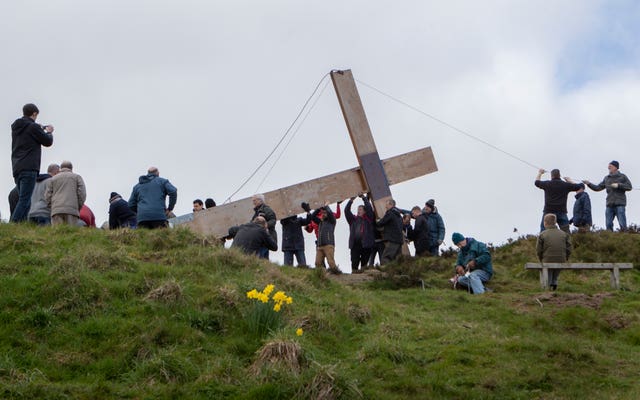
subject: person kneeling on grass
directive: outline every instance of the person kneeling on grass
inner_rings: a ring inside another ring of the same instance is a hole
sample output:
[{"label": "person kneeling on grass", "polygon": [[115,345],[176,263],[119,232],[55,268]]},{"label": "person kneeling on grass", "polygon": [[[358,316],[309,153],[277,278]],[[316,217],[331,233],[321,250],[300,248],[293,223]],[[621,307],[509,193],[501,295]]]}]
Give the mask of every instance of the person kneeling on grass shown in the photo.
[{"label": "person kneeling on grass", "polygon": [[491,260],[491,256],[486,245],[472,238],[466,238],[461,234],[456,232],[452,236],[452,241],[459,249],[456,265],[456,276],[453,282],[471,289],[474,294],[482,294],[487,290],[483,284],[487,282],[492,278],[493,272]]}]

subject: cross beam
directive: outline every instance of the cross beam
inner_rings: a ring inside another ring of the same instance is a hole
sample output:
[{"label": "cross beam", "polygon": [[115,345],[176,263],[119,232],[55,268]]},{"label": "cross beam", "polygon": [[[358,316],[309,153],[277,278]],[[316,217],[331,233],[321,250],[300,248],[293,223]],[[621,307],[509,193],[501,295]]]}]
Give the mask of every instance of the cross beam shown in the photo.
[{"label": "cross beam", "polygon": [[[312,208],[319,208],[326,201],[333,203],[365,192],[370,194],[377,216],[381,217],[385,211],[384,203],[392,197],[389,186],[438,171],[432,149],[428,147],[380,161],[378,153],[351,71],[331,71],[331,77],[359,163],[359,167],[329,175],[265,193],[265,201],[274,211],[279,219],[301,213],[300,203],[304,201],[309,203]],[[200,233],[217,237],[226,236],[229,227],[248,222],[253,208],[251,198],[245,198],[237,201],[173,219],[174,225],[182,224]]]}]

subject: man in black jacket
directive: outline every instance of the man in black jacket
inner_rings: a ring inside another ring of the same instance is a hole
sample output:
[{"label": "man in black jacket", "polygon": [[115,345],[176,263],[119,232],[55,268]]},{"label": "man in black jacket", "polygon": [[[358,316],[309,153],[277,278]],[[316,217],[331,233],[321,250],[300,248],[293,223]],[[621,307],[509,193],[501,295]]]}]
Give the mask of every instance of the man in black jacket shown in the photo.
[{"label": "man in black jacket", "polygon": [[310,221],[310,214],[305,218],[299,217],[294,215],[283,219],[280,221],[282,225],[282,250],[284,254],[284,265],[293,266],[294,255],[297,260],[298,266],[307,266],[305,254],[305,243],[302,230],[302,227],[307,225]]},{"label": "man in black jacket", "polygon": [[257,216],[252,222],[238,226],[231,227],[228,232],[229,234],[227,238],[234,238],[231,248],[240,248],[244,253],[251,254],[258,256],[262,248],[267,248],[268,250],[277,251],[278,248],[277,243],[268,232],[267,225],[265,218],[261,216]]},{"label": "man in black jacket", "polygon": [[543,212],[543,217],[541,221],[540,228],[541,232],[545,230],[544,219],[544,215],[551,213],[556,215],[557,221],[559,228],[567,233],[570,233],[569,219],[567,213],[567,201],[568,193],[579,190],[581,186],[571,180],[571,178],[565,177],[565,182],[561,178],[560,171],[556,169],[551,170],[551,180],[545,181],[541,180],[542,175],[547,171],[540,169],[534,183],[536,187],[544,190],[545,196],[545,200]]},{"label": "man in black jacket", "polygon": [[423,213],[419,206],[414,206],[411,211],[411,215],[415,220],[414,226],[409,225],[407,235],[409,239],[414,242],[416,253],[416,257],[432,255],[431,250],[431,241],[428,223],[428,218],[432,218],[427,214]]},{"label": "man in black jacket", "polygon": [[31,204],[31,199],[37,176],[40,170],[41,158],[41,146],[48,147],[52,145],[54,128],[50,125],[42,126],[35,122],[40,110],[33,104],[26,104],[23,108],[23,117],[18,119],[11,125],[12,131],[12,151],[11,155],[13,175],[19,194],[19,199],[11,218],[12,223],[26,221]]},{"label": "man in black jacket", "polygon": [[396,206],[395,200],[390,199],[385,203],[386,211],[385,216],[376,222],[376,226],[384,228],[382,235],[384,243],[384,250],[381,261],[381,266],[396,259],[401,252],[403,241],[404,243],[403,226],[403,218],[402,213]]}]

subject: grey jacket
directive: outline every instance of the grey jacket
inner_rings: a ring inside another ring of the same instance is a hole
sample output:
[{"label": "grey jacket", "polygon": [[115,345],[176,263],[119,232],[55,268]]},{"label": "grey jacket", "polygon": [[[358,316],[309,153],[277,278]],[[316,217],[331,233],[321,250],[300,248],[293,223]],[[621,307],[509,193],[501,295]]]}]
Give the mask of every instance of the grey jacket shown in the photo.
[{"label": "grey jacket", "polygon": [[51,179],[51,175],[47,174],[41,174],[36,178],[36,182],[34,190],[32,194],[31,201],[31,206],[28,215],[29,218],[42,217],[47,218],[51,218],[51,210],[45,198],[45,193],[47,182]]},{"label": "grey jacket", "polygon": [[[596,185],[592,183],[589,183],[588,187],[595,191],[601,191],[605,188],[607,193],[606,200],[606,207],[626,206],[626,191],[632,190],[632,185],[627,176],[617,171],[616,173],[607,175],[600,184]],[[617,183],[618,187],[613,189],[612,185],[613,183]]]},{"label": "grey jacket", "polygon": [[86,199],[86,190],[84,182],[81,176],[74,173],[68,168],[62,168],[58,174],[46,182],[45,198],[47,203],[51,209],[51,215],[64,214],[79,216],[79,211]]}]

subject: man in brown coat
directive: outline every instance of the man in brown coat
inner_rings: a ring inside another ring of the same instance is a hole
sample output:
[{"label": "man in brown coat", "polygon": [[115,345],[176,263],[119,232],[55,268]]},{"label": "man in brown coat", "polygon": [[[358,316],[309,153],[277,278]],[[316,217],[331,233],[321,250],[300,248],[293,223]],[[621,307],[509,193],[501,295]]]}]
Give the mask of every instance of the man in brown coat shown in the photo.
[{"label": "man in brown coat", "polygon": [[78,226],[79,212],[86,199],[86,190],[84,182],[81,176],[72,172],[72,163],[68,161],[63,161],[60,166],[61,168],[58,174],[49,180],[45,192],[45,198],[51,210],[52,220],[52,225],[56,225],[65,224],[74,226]]},{"label": "man in brown coat", "polygon": [[[562,263],[567,262],[571,253],[572,247],[569,234],[557,228],[557,218],[555,214],[548,213],[544,216],[543,221],[545,230],[540,233],[537,242],[537,255],[542,263]],[[556,269],[549,269],[548,274],[548,281],[552,290],[556,290],[560,270]]]}]

